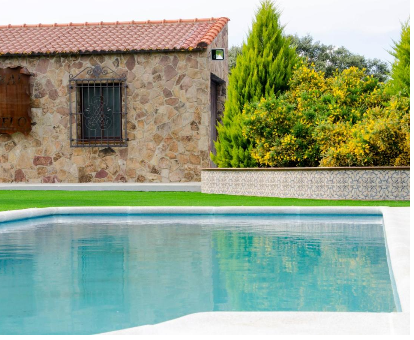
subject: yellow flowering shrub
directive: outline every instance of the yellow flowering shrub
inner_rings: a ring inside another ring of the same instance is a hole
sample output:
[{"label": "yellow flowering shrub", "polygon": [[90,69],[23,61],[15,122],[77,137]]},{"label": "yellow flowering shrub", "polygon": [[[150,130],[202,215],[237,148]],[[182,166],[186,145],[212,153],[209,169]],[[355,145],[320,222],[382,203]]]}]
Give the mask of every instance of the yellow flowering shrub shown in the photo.
[{"label": "yellow flowering shrub", "polygon": [[300,66],[293,74],[290,84],[290,90],[278,98],[273,97],[261,100],[260,102],[246,105],[243,112],[243,131],[244,137],[254,141],[251,156],[262,166],[288,167],[293,166],[356,166],[379,165],[409,165],[409,98],[401,96],[390,97],[385,90],[385,85],[371,76],[367,76],[363,70],[353,67],[337,73],[331,78],[325,78],[324,74],[306,66]]},{"label": "yellow flowering shrub", "polygon": [[[331,126],[331,130],[325,137],[321,149],[323,157],[320,162],[320,166],[390,166],[409,165],[410,157],[409,102],[409,98],[400,96],[396,96],[382,106],[378,106],[370,108],[364,113],[362,119],[355,124],[346,128],[338,124]],[[319,129],[317,127],[316,132],[316,137]],[[340,136],[335,138],[332,136]]]}]

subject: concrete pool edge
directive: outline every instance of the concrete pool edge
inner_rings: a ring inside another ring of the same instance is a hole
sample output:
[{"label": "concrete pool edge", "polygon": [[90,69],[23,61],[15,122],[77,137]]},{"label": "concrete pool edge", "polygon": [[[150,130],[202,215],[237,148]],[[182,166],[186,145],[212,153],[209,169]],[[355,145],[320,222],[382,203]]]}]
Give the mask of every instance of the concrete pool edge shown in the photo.
[{"label": "concrete pool edge", "polygon": [[231,206],[219,207],[203,206],[199,207],[191,206],[148,206],[144,207],[134,206],[122,206],[118,207],[110,206],[100,206],[98,207],[60,207],[38,208],[32,208],[0,212],[0,223],[39,217],[43,217],[57,215],[74,215],[97,214],[162,214],[166,215],[173,214],[192,214],[196,215],[235,214],[286,214],[290,215],[307,214],[360,215],[383,215],[383,207],[339,207],[335,206],[323,207],[308,207],[294,206],[290,207],[284,206],[273,207],[267,206]]},{"label": "concrete pool edge", "polygon": [[334,312],[203,312],[187,315],[176,319],[153,325],[147,325],[105,333],[105,335],[133,335],[166,334],[227,334],[231,335],[242,334],[252,334],[257,335],[261,334],[308,335],[383,335],[387,334],[404,335],[409,334],[410,313],[356,313]]},{"label": "concrete pool edge", "polygon": [[0,212],[0,223],[25,219],[57,215],[108,214],[198,214],[206,215],[219,214],[291,214],[374,215],[383,215],[385,234],[392,268],[402,309],[400,313],[349,313],[307,312],[211,312],[191,314],[180,318],[153,325],[148,325],[107,333],[111,334],[164,334],[168,333],[231,334],[347,334],[409,334],[410,291],[409,226],[409,208],[369,207],[69,207],[58,208],[36,208],[4,212]]},{"label": "concrete pool edge", "polygon": [[386,243],[392,270],[400,301],[401,304],[402,312],[410,313],[410,213],[409,208],[396,208],[382,207]]}]

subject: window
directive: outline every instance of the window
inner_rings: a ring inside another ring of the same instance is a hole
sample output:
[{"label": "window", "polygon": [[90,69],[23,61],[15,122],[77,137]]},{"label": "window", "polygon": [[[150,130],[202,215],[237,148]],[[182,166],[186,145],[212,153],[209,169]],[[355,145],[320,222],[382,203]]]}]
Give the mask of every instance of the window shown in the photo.
[{"label": "window", "polygon": [[122,99],[121,94],[121,84],[108,84],[101,83],[97,84],[83,84],[79,86],[81,111],[81,119],[82,123],[81,134],[83,141],[106,139],[114,141],[121,139],[122,135],[122,114],[121,103]]},{"label": "window", "polygon": [[96,67],[86,72],[96,77],[91,79],[79,79],[75,77],[70,77],[70,132],[71,146],[77,147],[100,146],[112,147],[123,146],[127,146],[126,129],[126,89],[125,78],[109,78],[103,79],[99,76],[109,73],[100,67],[97,71]]}]

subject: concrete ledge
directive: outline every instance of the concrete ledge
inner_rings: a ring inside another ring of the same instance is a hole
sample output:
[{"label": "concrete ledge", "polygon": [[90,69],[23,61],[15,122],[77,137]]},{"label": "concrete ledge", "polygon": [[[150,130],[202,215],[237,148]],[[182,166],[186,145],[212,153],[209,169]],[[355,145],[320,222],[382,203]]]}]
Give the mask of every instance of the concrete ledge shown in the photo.
[{"label": "concrete ledge", "polygon": [[0,183],[0,190],[50,190],[73,191],[132,191],[155,192],[201,192],[201,182],[185,182],[183,183],[53,183],[49,184],[39,183],[34,184],[20,183]]},{"label": "concrete ledge", "polygon": [[314,214],[335,215],[382,215],[384,220],[385,235],[390,262],[391,274],[395,281],[402,312],[394,313],[286,312],[218,312],[196,313],[155,325],[148,325],[107,333],[116,335],[121,334],[409,334],[410,330],[410,226],[410,208],[368,207],[73,207],[56,208],[29,209],[13,211],[0,212],[0,222],[7,222],[36,217],[60,215],[99,214],[159,214],[163,215],[180,214],[206,215],[223,214],[229,215],[257,214],[316,215]]},{"label": "concrete ledge", "polygon": [[222,172],[229,171],[257,171],[261,172],[272,171],[331,171],[354,170],[374,171],[379,170],[410,170],[410,166],[389,166],[367,167],[360,167],[355,166],[351,167],[283,167],[275,168],[277,167],[255,168],[203,168],[202,171],[218,171]]}]

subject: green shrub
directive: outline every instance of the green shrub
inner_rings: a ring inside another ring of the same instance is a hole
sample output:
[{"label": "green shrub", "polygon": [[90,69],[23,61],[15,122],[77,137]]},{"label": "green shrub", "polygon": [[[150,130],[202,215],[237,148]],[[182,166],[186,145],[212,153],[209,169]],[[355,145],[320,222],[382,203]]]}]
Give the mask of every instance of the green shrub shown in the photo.
[{"label": "green shrub", "polygon": [[260,166],[288,167],[293,166],[336,166],[409,165],[409,99],[401,95],[391,96],[387,93],[387,87],[372,76],[367,76],[363,70],[352,67],[340,73],[336,72],[333,77],[325,78],[324,74],[306,66],[301,66],[294,73],[290,82],[290,90],[278,98],[272,97],[245,106],[242,123],[244,136],[254,142],[250,153]]}]

